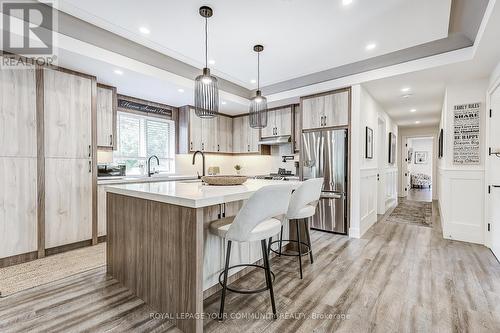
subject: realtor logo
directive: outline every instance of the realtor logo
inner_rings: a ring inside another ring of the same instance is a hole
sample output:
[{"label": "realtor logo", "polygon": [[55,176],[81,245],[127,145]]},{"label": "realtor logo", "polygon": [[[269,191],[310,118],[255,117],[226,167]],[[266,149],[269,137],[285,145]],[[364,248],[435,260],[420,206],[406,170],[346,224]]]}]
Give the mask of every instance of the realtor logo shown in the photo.
[{"label": "realtor logo", "polygon": [[[56,57],[54,54],[55,47],[54,46],[55,11],[51,3],[46,2],[42,3],[33,0],[21,1],[2,1],[2,12],[3,16],[2,29],[2,48],[4,57],[14,59],[14,55],[26,57],[25,62],[41,64],[54,64]],[[2,59],[2,65],[13,65],[15,64]]]}]

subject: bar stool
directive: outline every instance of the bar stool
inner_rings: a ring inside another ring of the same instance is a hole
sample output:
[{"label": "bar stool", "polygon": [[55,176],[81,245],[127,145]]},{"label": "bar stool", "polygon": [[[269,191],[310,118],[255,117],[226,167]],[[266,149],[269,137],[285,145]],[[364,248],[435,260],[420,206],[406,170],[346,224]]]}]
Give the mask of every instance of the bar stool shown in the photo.
[{"label": "bar stool", "polygon": [[[272,309],[274,317],[276,318],[276,311],[273,287],[274,274],[270,270],[266,240],[279,232],[288,208],[293,187],[289,184],[278,184],[264,187],[255,192],[246,202],[235,217],[229,217],[217,220],[210,224],[210,231],[216,235],[228,241],[227,246],[224,271],[219,276],[219,282],[223,288],[221,298],[219,320],[223,320],[225,296],[227,290],[238,293],[245,294],[259,293],[268,290],[270,293]],[[253,290],[241,290],[228,287],[227,282],[228,274],[229,270],[238,267],[248,267],[246,266],[256,267],[265,270],[266,287]],[[264,265],[242,264],[229,267],[232,242],[253,242],[261,240],[261,245]]]},{"label": "bar stool", "polygon": [[[283,225],[281,227],[279,240],[273,241],[271,237],[269,240],[269,251],[272,251],[280,256],[282,255],[289,256],[297,256],[299,261],[300,278],[303,279],[302,264],[302,256],[309,254],[311,265],[313,262],[313,256],[309,230],[309,218],[314,216],[319,201],[324,180],[323,178],[315,178],[303,182],[300,187],[295,190],[291,196],[290,203],[285,220],[295,221],[297,240],[283,240]],[[297,244],[298,254],[282,253],[282,242],[284,241],[292,242]],[[304,221],[307,243],[301,241],[299,223],[300,219]],[[275,243],[279,243],[279,250],[274,250],[271,246]],[[308,250],[302,254],[301,248],[303,244]]]}]

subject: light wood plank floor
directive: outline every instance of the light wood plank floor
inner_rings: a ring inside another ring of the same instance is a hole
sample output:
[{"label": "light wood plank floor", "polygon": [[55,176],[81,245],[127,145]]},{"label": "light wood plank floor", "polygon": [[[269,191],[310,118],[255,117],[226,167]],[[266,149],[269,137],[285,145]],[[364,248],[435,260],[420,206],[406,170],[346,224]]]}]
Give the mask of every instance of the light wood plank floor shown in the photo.
[{"label": "light wood plank floor", "polygon": [[[500,265],[488,249],[482,246],[442,239],[439,218],[435,214],[432,228],[380,221],[360,240],[319,232],[312,232],[315,260],[313,266],[305,259],[303,281],[298,278],[298,265],[293,258],[274,258],[271,264],[276,276],[275,291],[280,318],[276,320],[264,316],[271,312],[268,294],[248,295],[228,294],[226,308],[229,317],[224,323],[211,319],[205,319],[205,332],[500,332]],[[151,310],[142,301],[131,295],[114,280],[106,276],[102,268],[85,273],[8,297],[0,300],[0,332],[39,331],[88,332],[152,332],[175,331],[166,321],[150,319]],[[264,276],[260,271],[249,274],[234,285],[254,287],[263,282]],[[205,300],[205,312],[217,313],[219,305],[219,293]]]}]

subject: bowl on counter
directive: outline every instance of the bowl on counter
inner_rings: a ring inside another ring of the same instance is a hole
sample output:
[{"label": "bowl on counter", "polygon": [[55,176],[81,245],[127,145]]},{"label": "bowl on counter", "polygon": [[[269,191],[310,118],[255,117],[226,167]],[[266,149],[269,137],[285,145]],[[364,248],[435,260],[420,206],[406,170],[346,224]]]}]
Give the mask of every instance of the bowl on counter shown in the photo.
[{"label": "bowl on counter", "polygon": [[248,177],[246,176],[227,176],[221,175],[219,176],[204,176],[202,177],[202,181],[206,183],[207,185],[218,186],[230,186],[241,185],[247,181]]}]

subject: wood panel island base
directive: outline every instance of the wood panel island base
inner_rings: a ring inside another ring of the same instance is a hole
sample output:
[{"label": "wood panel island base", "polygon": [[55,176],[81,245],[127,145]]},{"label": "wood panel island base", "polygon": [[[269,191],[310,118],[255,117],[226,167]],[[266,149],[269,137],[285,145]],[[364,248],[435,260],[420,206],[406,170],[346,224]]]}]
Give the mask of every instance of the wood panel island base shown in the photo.
[{"label": "wood panel island base", "polygon": [[[225,242],[207,231],[209,224],[221,216],[234,216],[242,206],[243,202],[261,187],[283,183],[278,181],[250,180],[243,185],[222,187],[206,186],[196,182],[170,182],[117,185],[107,186],[107,271],[157,312],[172,319],[178,328],[185,332],[203,332],[203,299],[216,291],[219,273],[223,270]],[[261,259],[260,242],[235,244],[230,264],[253,263]],[[231,272],[233,280],[241,274],[236,271]],[[288,182],[295,188],[300,182]],[[288,234],[287,226],[285,226],[284,239]]]}]

